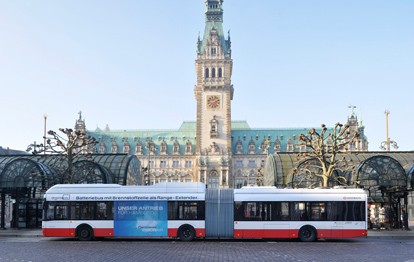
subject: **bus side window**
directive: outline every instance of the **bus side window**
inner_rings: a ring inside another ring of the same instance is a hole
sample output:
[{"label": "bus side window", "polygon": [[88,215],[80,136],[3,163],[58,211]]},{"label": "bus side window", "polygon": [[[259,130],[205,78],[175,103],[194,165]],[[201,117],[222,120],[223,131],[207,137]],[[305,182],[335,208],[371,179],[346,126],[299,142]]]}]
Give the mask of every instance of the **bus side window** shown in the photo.
[{"label": "bus side window", "polygon": [[46,208],[44,216],[44,220],[50,220],[54,219],[55,202],[47,202],[45,206]]},{"label": "bus side window", "polygon": [[237,221],[243,221],[244,219],[244,206],[242,202],[237,202],[235,203],[234,220]]},{"label": "bus side window", "polygon": [[107,212],[107,203],[105,202],[97,202],[96,205],[96,219],[100,220],[104,220],[108,219]]},{"label": "bus side window", "polygon": [[55,214],[55,219],[60,220],[68,219],[68,207],[67,203],[58,203],[60,204],[56,205]]}]

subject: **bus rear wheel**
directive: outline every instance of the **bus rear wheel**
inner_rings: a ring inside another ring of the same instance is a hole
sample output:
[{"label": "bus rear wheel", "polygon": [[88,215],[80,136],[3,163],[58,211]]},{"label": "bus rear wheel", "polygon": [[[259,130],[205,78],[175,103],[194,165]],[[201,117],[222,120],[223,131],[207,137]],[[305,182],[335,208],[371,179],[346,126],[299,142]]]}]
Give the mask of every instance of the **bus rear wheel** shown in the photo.
[{"label": "bus rear wheel", "polygon": [[185,225],[179,228],[178,237],[179,237],[181,241],[192,241],[195,237],[195,230],[192,226],[188,225]]},{"label": "bus rear wheel", "polygon": [[93,239],[94,237],[93,233],[93,229],[89,226],[87,225],[83,225],[79,227],[78,227],[76,231],[76,235],[80,241],[89,241]]},{"label": "bus rear wheel", "polygon": [[311,242],[315,241],[317,237],[317,233],[315,228],[312,226],[303,226],[299,231],[299,239],[303,242]]}]

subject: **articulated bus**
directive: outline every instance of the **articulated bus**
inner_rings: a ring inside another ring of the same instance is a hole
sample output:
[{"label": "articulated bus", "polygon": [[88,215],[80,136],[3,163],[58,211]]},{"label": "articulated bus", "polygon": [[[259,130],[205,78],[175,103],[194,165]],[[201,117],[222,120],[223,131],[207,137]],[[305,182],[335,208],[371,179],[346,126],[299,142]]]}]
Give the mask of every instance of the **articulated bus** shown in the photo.
[{"label": "articulated bus", "polygon": [[207,189],[204,183],[160,183],[149,186],[124,186],[112,184],[99,184],[55,185],[45,193],[42,227],[43,236],[52,237],[76,237],[80,240],[90,240],[102,237],[163,237],[178,238],[184,241],[190,241],[196,238],[246,239],[261,238],[278,238],[299,239],[303,241],[314,241],[318,239],[367,237],[367,194],[361,189],[280,189],[273,187],[246,187],[239,189]]}]

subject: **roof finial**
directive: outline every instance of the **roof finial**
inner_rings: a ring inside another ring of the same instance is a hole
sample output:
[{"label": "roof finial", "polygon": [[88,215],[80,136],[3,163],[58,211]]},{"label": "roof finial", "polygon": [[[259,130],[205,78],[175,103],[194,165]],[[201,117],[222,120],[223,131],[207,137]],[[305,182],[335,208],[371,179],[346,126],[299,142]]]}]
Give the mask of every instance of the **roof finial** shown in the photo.
[{"label": "roof finial", "polygon": [[82,120],[82,111],[80,111],[78,112],[79,116],[79,120]]},{"label": "roof finial", "polygon": [[354,110],[356,107],[357,106],[351,104],[347,107],[351,109],[351,116],[354,116],[355,115]]}]

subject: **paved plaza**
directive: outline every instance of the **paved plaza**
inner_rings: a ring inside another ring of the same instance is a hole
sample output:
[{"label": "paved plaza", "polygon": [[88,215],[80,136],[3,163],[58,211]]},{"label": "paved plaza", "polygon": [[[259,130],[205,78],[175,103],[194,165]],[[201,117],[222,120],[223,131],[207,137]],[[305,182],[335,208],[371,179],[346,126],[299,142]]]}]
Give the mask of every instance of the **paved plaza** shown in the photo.
[{"label": "paved plaza", "polygon": [[354,239],[332,240],[321,240],[310,243],[304,243],[294,240],[199,240],[187,242],[171,239],[105,239],[97,241],[82,242],[72,238],[42,238],[40,230],[1,230],[0,235],[0,261],[40,262],[55,261],[141,261],[149,262],[154,261],[166,261],[170,262],[177,261],[299,261],[303,262],[324,261],[334,262],[349,261],[373,261],[414,262],[414,231],[388,230],[369,231],[369,237]]}]

